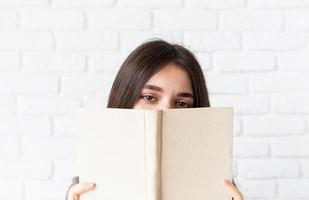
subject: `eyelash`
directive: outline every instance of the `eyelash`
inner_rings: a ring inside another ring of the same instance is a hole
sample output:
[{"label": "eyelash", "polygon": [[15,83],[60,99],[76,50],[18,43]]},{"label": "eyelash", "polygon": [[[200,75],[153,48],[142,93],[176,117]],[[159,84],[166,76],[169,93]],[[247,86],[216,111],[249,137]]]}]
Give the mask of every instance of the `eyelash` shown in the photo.
[{"label": "eyelash", "polygon": [[[146,101],[149,101],[145,99],[145,97],[149,97],[154,98],[152,95],[143,95],[139,97],[142,98]],[[192,105],[181,101],[180,103],[184,103],[188,106],[185,107],[189,107],[187,108],[192,107]],[[150,101],[151,103],[151,100]]]}]

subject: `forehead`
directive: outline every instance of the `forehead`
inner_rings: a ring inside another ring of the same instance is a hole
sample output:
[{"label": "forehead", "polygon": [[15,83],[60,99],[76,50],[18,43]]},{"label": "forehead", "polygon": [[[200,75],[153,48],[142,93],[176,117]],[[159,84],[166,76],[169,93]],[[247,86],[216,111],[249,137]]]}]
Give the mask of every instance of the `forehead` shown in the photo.
[{"label": "forehead", "polygon": [[160,71],[159,71],[150,78],[146,84],[156,85],[157,86],[163,88],[164,91],[188,91],[186,92],[192,91],[192,87],[191,80],[189,75],[182,67],[172,63],[165,65]]}]

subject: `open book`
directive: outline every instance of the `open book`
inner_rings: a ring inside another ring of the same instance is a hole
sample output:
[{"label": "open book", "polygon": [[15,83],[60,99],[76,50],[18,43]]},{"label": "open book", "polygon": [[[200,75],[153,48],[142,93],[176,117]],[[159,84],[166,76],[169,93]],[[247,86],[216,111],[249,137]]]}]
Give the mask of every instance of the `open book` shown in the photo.
[{"label": "open book", "polygon": [[76,123],[78,134],[78,173],[81,182],[88,181],[96,183],[95,189],[82,195],[80,200],[226,200],[231,199],[223,185],[223,179],[232,180],[232,138],[233,112],[232,108],[214,108],[204,107],[197,108],[154,110],[107,108],[81,108],[77,113]]}]

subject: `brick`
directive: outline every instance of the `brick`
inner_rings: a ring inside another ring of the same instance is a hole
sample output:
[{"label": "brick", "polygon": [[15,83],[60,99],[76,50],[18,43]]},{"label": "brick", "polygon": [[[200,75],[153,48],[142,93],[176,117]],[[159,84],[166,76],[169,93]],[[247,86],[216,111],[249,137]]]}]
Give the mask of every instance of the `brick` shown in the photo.
[{"label": "brick", "polygon": [[274,178],[294,178],[299,177],[300,173],[300,167],[298,163],[291,159],[291,160],[286,159],[266,158],[263,159],[261,158],[257,159],[238,159],[238,165],[239,173],[240,177],[248,179],[262,179],[269,178],[267,179]]},{"label": "brick", "polygon": [[225,50],[239,50],[241,47],[241,35],[237,33],[225,32],[188,32],[184,33],[184,43],[189,46],[196,51],[206,51]]},{"label": "brick", "polygon": [[220,24],[220,28],[223,30],[228,31],[257,31],[255,30],[262,31],[272,31],[281,30],[283,26],[283,15],[281,12],[275,11],[263,11],[245,10],[242,10],[238,11],[228,11],[222,12]]},{"label": "brick", "polygon": [[266,71],[270,71],[275,69],[276,65],[275,57],[273,53],[263,52],[218,52],[213,54],[213,64],[214,68],[219,70],[220,71],[235,72],[233,71],[242,72],[253,72]]},{"label": "brick", "polygon": [[52,169],[52,167],[51,162],[44,161],[16,159],[13,160],[11,159],[7,161],[0,161],[0,173],[1,177],[6,178],[24,178],[43,179],[47,179],[51,177]]},{"label": "brick", "polygon": [[279,52],[277,55],[278,69],[281,70],[289,70],[289,71],[293,70],[297,71],[298,70],[309,70],[309,59],[308,54],[309,56],[309,51],[305,50],[306,51],[302,51],[284,52]]},{"label": "brick", "polygon": [[262,199],[266,200],[267,198],[274,199],[276,196],[276,182],[272,180],[262,180],[264,181],[256,180],[241,180],[239,186],[241,192],[242,190],[244,197],[244,199],[253,199],[255,198]]},{"label": "brick", "polygon": [[139,31],[129,31],[121,32],[120,35],[121,45],[121,49],[127,51],[127,54],[131,53],[135,48],[145,42],[150,41],[150,40],[159,38],[163,40],[165,40],[171,43],[182,43],[182,35],[180,32],[176,31],[150,31],[152,32],[146,31],[141,31],[143,30]]},{"label": "brick", "polygon": [[53,40],[52,33],[46,32],[42,32],[38,31],[34,32],[20,32],[22,31],[15,32],[9,31],[11,32],[5,31],[7,32],[1,32],[0,35],[0,50],[51,50],[53,46]]},{"label": "brick", "polygon": [[301,134],[306,132],[306,122],[303,117],[293,116],[258,116],[256,117],[247,117],[243,119],[244,130],[244,134],[250,136],[271,136],[290,135]]},{"label": "brick", "polygon": [[0,71],[15,71],[19,68],[20,62],[20,57],[18,53],[10,52],[1,52],[0,55]]},{"label": "brick", "polygon": [[196,30],[210,30],[215,29],[218,25],[218,14],[215,12],[211,11],[205,12],[204,10],[192,9],[173,9],[169,10],[163,10],[155,11],[154,14],[154,28],[160,30]]},{"label": "brick", "polygon": [[273,109],[275,113],[284,114],[308,114],[309,112],[309,96],[305,94],[283,94],[281,95],[273,95],[271,100],[272,108]]},{"label": "brick", "polygon": [[115,0],[52,0],[52,4],[56,6],[61,6],[76,7],[104,7],[113,5],[115,2]]},{"label": "brick", "polygon": [[71,158],[74,156],[76,146],[75,145],[75,141],[73,138],[63,137],[47,136],[49,137],[24,137],[22,141],[22,156],[29,158],[43,159],[60,159]]},{"label": "brick", "polygon": [[287,11],[283,14],[285,14],[285,28],[287,29],[291,29],[296,30],[294,29],[301,30],[308,30],[309,28],[309,15],[308,11],[292,10],[291,11]]},{"label": "brick", "polygon": [[74,127],[74,122],[75,122],[73,118],[68,116],[55,116],[53,119],[53,134],[56,135],[75,135],[76,133],[76,131]]},{"label": "brick", "polygon": [[308,148],[309,137],[307,136],[296,136],[294,137],[280,138],[276,138],[271,141],[271,153],[273,156],[288,157],[294,157],[309,156],[309,146]]},{"label": "brick", "polygon": [[309,180],[307,179],[301,179],[297,180],[279,180],[278,183],[278,196],[281,198],[285,197],[296,198],[304,198],[304,199],[309,197]]},{"label": "brick", "polygon": [[2,179],[1,177],[0,184],[1,191],[0,195],[0,198],[5,199],[22,199],[23,184],[21,179]]},{"label": "brick", "polygon": [[85,50],[117,50],[118,46],[118,35],[119,34],[108,31],[103,32],[101,31],[58,31],[55,33],[56,41],[56,49],[61,50],[72,50],[76,51]]},{"label": "brick", "polygon": [[42,96],[36,95],[22,95],[18,97],[18,104],[19,112],[22,114],[38,115],[45,114],[75,114],[77,107],[78,109],[81,105],[81,100],[77,98],[61,96],[51,95],[46,95]]},{"label": "brick", "polygon": [[54,172],[54,178],[57,179],[63,179],[65,178],[69,180],[73,177],[77,175],[77,168],[75,160],[60,160],[58,159],[54,161],[54,167],[55,165]]},{"label": "brick", "polygon": [[210,8],[240,8],[245,7],[245,0],[189,0],[191,1],[186,1],[186,5],[187,7]]},{"label": "brick", "polygon": [[211,58],[209,54],[208,53],[198,52],[193,52],[194,55],[198,62],[199,63],[205,77],[206,72],[210,70],[211,68]]},{"label": "brick", "polygon": [[[14,158],[19,156],[20,146],[20,144],[18,140],[16,139],[8,139],[3,136],[1,136],[0,147],[0,158]],[[1,121],[1,123],[3,123],[2,119]],[[6,133],[7,135],[9,134],[7,133]],[[2,135],[1,132],[0,134]],[[2,126],[1,124],[0,126]],[[0,118],[1,119],[3,118]]]},{"label": "brick", "polygon": [[80,29],[84,28],[85,24],[85,21],[82,13],[81,12],[65,9],[51,9],[41,8],[37,9],[31,8],[27,8],[29,9],[24,9],[21,13],[22,24],[22,28],[29,29],[64,29]]},{"label": "brick", "polygon": [[292,50],[301,49],[306,47],[307,39],[307,34],[302,32],[288,31],[284,32],[248,32],[244,34],[244,45],[246,49],[255,50],[272,50],[276,51],[283,50]]},{"label": "brick", "polygon": [[268,141],[263,139],[259,139],[253,138],[255,139],[241,138],[234,138],[234,150],[233,150],[235,157],[240,158],[264,158],[269,156],[270,152],[270,146]]},{"label": "brick", "polygon": [[236,116],[234,116],[233,121],[233,135],[236,136],[241,135],[242,133],[242,122],[240,118]]},{"label": "brick", "polygon": [[63,75],[62,77],[61,84],[62,82],[61,88],[61,92],[64,93],[108,93],[111,87],[115,76],[114,74],[103,73],[101,74],[91,74]]},{"label": "brick", "polygon": [[84,100],[84,105],[87,107],[91,107],[93,106],[97,108],[105,108],[107,107],[108,99],[109,92],[105,92],[107,93],[91,94],[86,94]]},{"label": "brick", "polygon": [[31,5],[29,6],[40,5],[47,5],[49,1],[50,0],[1,0],[0,3],[0,5],[5,5],[16,6]]},{"label": "brick", "polygon": [[290,92],[304,92],[309,91],[309,73],[289,72],[278,72],[274,73],[266,73],[253,75],[250,80],[250,90],[254,91],[255,92],[275,92],[283,93]]},{"label": "brick", "polygon": [[144,0],[133,0],[135,1],[129,0],[118,0],[117,2],[120,7],[131,7],[148,8],[158,8],[167,7],[171,7],[173,8],[182,6],[183,2],[182,0],[172,0],[168,1],[152,0],[142,1]]},{"label": "brick", "polygon": [[16,114],[17,108],[16,102],[15,98],[11,95],[7,95],[1,94],[0,103],[0,115],[9,115]]},{"label": "brick", "polygon": [[0,125],[0,135],[4,136],[9,133],[10,135],[19,136],[29,136],[34,135],[39,136],[50,135],[51,133],[51,125],[49,119],[46,117],[40,117],[20,116],[10,116],[6,117],[4,116],[0,118],[2,123]]},{"label": "brick", "polygon": [[132,9],[118,9],[112,8],[114,9],[95,10],[91,10],[91,12],[88,12],[88,28],[91,29],[96,29],[117,30],[121,30],[125,29],[134,30],[146,30],[150,28],[151,26],[151,14],[147,11]]},{"label": "brick", "polygon": [[37,52],[35,53],[24,53],[22,58],[23,62],[22,64],[23,68],[21,68],[25,71],[36,72],[81,72],[86,70],[86,55],[82,53],[59,52],[54,52],[56,53],[51,52],[45,53],[47,52]]},{"label": "brick", "polygon": [[216,107],[224,106],[230,107],[228,106],[233,107],[235,115],[236,114],[264,114],[269,112],[269,99],[267,96],[263,95],[254,95],[250,94],[252,95],[210,95],[209,97],[211,106]]},{"label": "brick", "polygon": [[308,1],[298,0],[248,0],[248,7],[263,8],[284,8],[301,7],[299,8],[307,7],[309,6],[309,2]]},{"label": "brick", "polygon": [[0,76],[0,92],[3,93],[16,93],[21,94],[30,93],[34,93],[38,94],[57,93],[58,89],[58,77],[54,76],[38,74],[38,75],[22,73],[14,73],[8,72],[10,73],[2,73]]},{"label": "brick", "polygon": [[309,177],[309,160],[307,159],[301,162],[302,168],[302,175],[307,178]]},{"label": "brick", "polygon": [[225,74],[213,72],[208,72],[206,75],[206,83],[208,88],[209,94],[244,94],[248,92],[248,79],[249,78],[244,75],[240,74]]},{"label": "brick", "polygon": [[[0,15],[0,30],[16,30],[18,28],[19,24],[19,22],[17,14],[15,11],[7,10],[1,10]],[[1,6],[1,2],[0,4]]]}]

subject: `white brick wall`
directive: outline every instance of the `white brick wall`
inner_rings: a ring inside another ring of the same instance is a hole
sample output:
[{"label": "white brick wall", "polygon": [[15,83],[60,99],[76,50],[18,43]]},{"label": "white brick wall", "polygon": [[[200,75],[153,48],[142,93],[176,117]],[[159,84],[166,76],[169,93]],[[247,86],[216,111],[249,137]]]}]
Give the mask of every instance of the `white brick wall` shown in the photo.
[{"label": "white brick wall", "polygon": [[150,38],[160,38],[173,42],[181,43],[193,51],[200,62],[206,78],[212,106],[233,106],[235,111],[234,130],[234,163],[235,179],[246,200],[302,200],[309,199],[309,29],[309,0],[173,0],[167,1],[147,0],[0,0],[0,179],[0,199],[21,200],[54,200],[63,198],[72,176],[76,175],[75,151],[76,135],[72,124],[73,116],[77,108],[84,105],[105,105],[110,87],[120,65],[129,53],[138,45]]}]

